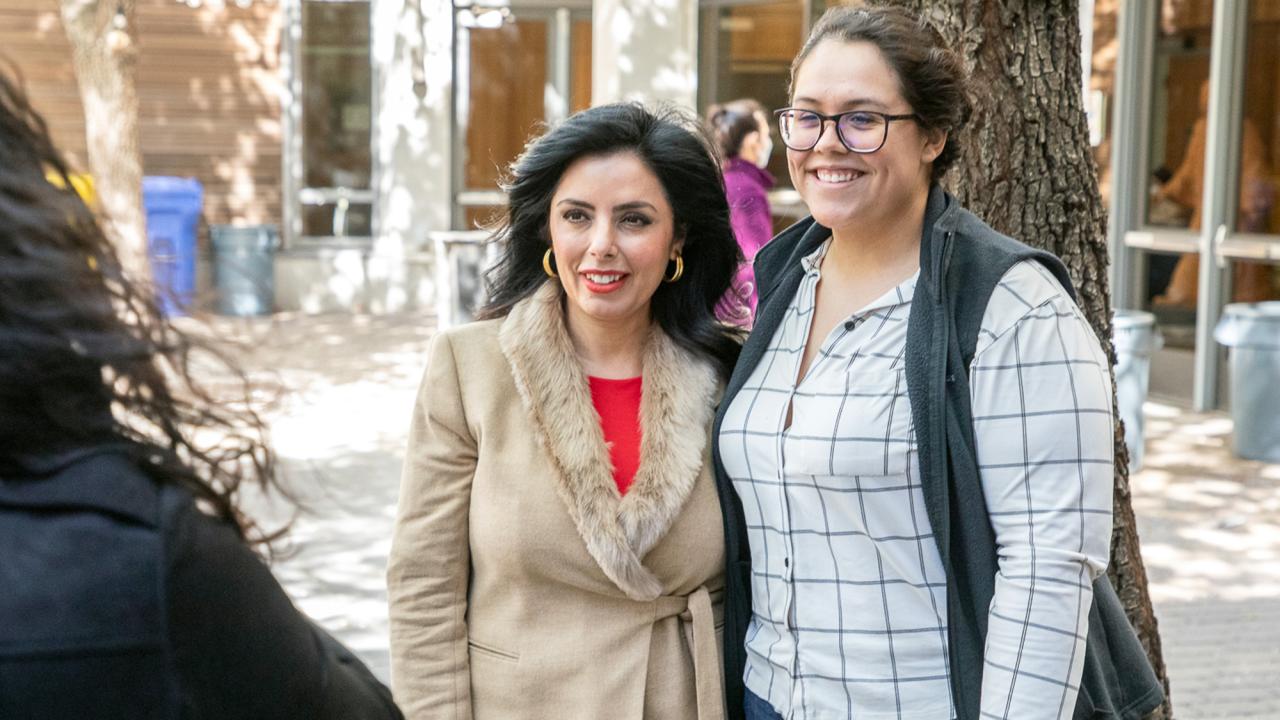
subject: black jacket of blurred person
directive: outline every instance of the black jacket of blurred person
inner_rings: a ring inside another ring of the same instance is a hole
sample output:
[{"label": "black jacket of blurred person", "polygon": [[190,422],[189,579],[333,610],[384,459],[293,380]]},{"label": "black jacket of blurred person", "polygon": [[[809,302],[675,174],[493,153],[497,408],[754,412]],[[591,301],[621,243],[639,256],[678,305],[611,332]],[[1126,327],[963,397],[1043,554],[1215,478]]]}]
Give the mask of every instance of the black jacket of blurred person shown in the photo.
[{"label": "black jacket of blurred person", "polygon": [[0,718],[11,720],[198,718],[345,718],[400,718],[387,689],[352,654],[298,612],[250,545],[270,539],[235,507],[236,491],[244,485],[273,486],[273,456],[265,444],[262,422],[245,405],[211,399],[187,373],[191,355],[212,350],[178,332],[162,318],[150,293],[123,277],[119,260],[94,217],[70,188],[67,172],[42,121],[0,67]]}]

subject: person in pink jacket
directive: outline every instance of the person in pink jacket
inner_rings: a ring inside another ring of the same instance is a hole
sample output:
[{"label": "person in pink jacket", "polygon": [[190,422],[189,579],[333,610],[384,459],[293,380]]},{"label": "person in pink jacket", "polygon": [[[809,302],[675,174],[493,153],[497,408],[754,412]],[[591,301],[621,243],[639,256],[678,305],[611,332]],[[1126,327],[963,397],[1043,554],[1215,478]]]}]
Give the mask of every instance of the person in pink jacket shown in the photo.
[{"label": "person in pink jacket", "polygon": [[749,329],[753,323],[757,300],[752,263],[756,254],[773,236],[773,224],[767,193],[776,180],[764,169],[768,164],[772,149],[769,125],[763,109],[756,100],[742,99],[712,107],[708,112],[708,121],[723,159],[723,172],[733,231],[745,260],[736,273],[732,287],[716,308],[719,320]]}]

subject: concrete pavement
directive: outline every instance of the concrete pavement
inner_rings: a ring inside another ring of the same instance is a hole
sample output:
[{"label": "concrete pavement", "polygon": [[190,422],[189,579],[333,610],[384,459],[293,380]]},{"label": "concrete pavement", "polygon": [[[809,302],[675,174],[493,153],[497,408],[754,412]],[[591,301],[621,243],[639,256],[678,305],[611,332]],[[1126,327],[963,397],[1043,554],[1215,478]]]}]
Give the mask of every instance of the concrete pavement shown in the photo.
[{"label": "concrete pavement", "polygon": [[407,427],[435,318],[428,316],[309,316],[283,314],[261,319],[212,318],[212,329],[218,336],[232,339],[231,352],[257,386],[280,465],[282,483],[302,506],[250,492],[245,497],[247,508],[269,528],[292,520],[291,528],[272,569],[300,608],[358,653],[381,679],[389,678],[385,574]]},{"label": "concrete pavement", "polygon": [[1176,718],[1280,719],[1280,466],[1236,459],[1229,450],[1231,419],[1221,414],[1194,414],[1166,404],[1149,401],[1145,407],[1148,440],[1145,467],[1132,478],[1134,508],[1139,524],[1144,559],[1168,665]]}]

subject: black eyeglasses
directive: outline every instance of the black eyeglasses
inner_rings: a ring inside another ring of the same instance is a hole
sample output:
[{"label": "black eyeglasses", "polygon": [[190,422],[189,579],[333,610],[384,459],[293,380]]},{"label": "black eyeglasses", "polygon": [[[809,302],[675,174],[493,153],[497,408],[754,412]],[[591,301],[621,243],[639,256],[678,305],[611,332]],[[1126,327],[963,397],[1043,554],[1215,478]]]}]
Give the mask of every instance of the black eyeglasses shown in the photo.
[{"label": "black eyeglasses", "polygon": [[858,153],[872,153],[877,151],[886,143],[889,124],[896,120],[919,120],[917,114],[887,114],[873,111],[857,110],[830,115],[798,108],[784,108],[775,111],[783,143],[792,150],[807,151],[815,147],[820,140],[828,121],[835,125],[837,137],[847,150]]}]

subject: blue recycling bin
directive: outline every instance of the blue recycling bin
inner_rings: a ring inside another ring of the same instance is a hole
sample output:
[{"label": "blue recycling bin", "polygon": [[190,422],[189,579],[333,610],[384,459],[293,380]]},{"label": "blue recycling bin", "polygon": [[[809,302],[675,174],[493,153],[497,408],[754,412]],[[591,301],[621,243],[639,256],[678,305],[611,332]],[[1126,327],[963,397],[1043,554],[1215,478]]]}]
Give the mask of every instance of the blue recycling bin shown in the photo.
[{"label": "blue recycling bin", "polygon": [[155,176],[143,178],[143,201],[146,217],[149,259],[161,309],[169,316],[184,315],[194,296],[196,281],[197,228],[203,205],[203,188],[198,180],[187,178]]}]

